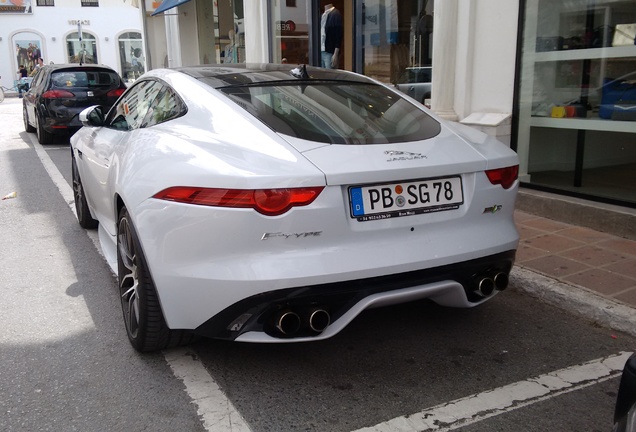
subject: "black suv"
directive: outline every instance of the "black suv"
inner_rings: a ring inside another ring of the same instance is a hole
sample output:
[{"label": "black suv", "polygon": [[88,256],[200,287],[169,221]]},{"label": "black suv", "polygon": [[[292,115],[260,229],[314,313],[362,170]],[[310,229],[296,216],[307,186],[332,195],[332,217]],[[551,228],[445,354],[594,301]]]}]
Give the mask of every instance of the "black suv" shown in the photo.
[{"label": "black suv", "polygon": [[55,135],[70,135],[83,126],[77,116],[84,108],[95,105],[101,105],[106,112],[111,107],[125,90],[126,86],[117,72],[107,66],[97,65],[59,64],[61,65],[46,65],[39,69],[34,77],[29,90],[23,98],[23,115],[25,130],[29,132],[36,132],[39,143],[44,144],[51,143]]}]

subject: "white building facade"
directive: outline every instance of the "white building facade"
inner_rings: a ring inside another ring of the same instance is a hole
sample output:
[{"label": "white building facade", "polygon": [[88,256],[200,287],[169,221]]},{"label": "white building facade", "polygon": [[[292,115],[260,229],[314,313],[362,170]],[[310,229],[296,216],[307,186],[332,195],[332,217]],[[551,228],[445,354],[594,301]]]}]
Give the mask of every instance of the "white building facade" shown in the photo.
[{"label": "white building facade", "polygon": [[145,63],[145,52],[143,38],[142,15],[139,8],[128,0],[0,0],[0,84],[7,88],[13,87],[20,65],[25,66],[28,72],[36,65],[38,56],[43,58],[44,63],[97,63],[109,66],[120,73],[125,78],[133,79],[147,69]]}]

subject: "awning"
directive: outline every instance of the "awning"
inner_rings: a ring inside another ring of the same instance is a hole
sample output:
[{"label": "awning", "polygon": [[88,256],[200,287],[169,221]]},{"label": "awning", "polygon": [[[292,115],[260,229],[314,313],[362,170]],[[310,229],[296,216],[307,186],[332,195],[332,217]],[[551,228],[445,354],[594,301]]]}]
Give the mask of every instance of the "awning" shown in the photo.
[{"label": "awning", "polygon": [[183,4],[191,0],[163,0],[159,7],[150,15],[154,16],[165,11]]}]

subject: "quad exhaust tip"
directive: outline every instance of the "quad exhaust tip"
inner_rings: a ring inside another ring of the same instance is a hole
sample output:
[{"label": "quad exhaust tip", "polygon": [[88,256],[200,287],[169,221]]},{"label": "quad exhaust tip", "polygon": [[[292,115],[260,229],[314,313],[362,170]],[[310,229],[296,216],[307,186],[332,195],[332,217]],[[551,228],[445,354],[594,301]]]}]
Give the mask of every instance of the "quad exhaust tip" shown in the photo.
[{"label": "quad exhaust tip", "polygon": [[306,331],[310,331],[315,334],[320,334],[331,324],[331,318],[329,312],[322,308],[302,308],[297,311],[289,309],[285,309],[274,315],[273,325],[279,333],[285,336],[291,336],[299,332],[304,328]]},{"label": "quad exhaust tip", "polygon": [[477,275],[474,278],[477,288],[475,291],[478,294],[483,297],[488,297],[492,295],[495,290],[502,291],[506,289],[508,285],[509,281],[509,277],[507,273],[503,272],[499,272],[492,276],[483,274]]},{"label": "quad exhaust tip", "polygon": [[275,325],[276,329],[284,335],[291,335],[299,331],[301,326],[301,321],[300,316],[296,313],[292,311],[283,311],[282,313],[278,314],[275,320]]}]

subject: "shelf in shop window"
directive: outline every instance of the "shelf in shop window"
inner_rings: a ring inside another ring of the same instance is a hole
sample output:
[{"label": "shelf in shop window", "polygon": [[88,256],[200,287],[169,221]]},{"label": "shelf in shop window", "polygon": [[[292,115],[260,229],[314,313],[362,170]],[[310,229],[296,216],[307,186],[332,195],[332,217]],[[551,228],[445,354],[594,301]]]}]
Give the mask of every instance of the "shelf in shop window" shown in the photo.
[{"label": "shelf in shop window", "polygon": [[530,126],[535,127],[540,127],[564,129],[583,130],[636,133],[636,121],[619,121],[606,119],[602,119],[597,117],[585,118],[556,118],[532,116],[530,122]]},{"label": "shelf in shop window", "polygon": [[625,46],[583,49],[563,50],[555,51],[537,52],[535,55],[535,61],[538,62],[559,61],[592,59],[636,57],[636,45],[632,46]]}]

